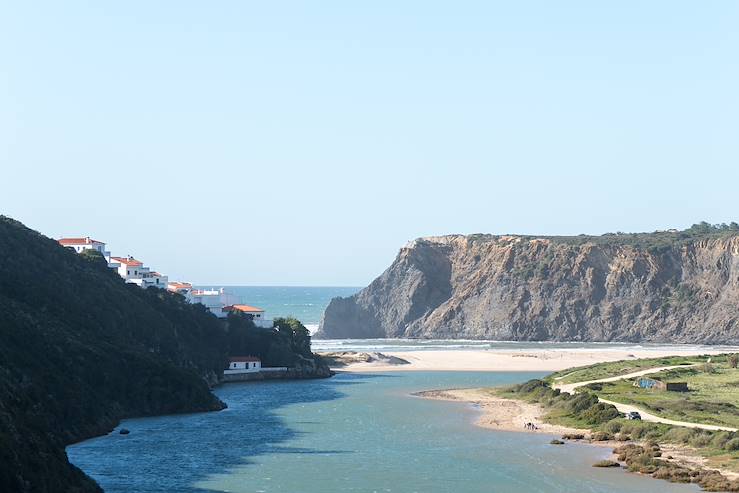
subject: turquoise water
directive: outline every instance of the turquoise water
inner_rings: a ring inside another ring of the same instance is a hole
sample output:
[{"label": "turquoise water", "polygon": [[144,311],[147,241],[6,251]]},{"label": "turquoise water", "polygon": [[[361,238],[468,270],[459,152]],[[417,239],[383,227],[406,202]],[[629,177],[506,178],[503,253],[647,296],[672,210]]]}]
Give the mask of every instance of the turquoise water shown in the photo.
[{"label": "turquoise water", "polygon": [[121,425],[131,430],[131,435],[111,434],[68,447],[70,460],[97,480],[107,492],[193,492],[216,491],[239,493],[254,492],[326,493],[341,492],[471,492],[587,492],[610,493],[667,491],[697,492],[696,486],[676,485],[619,471],[593,468],[590,464],[608,455],[607,449],[577,444],[549,446],[550,435],[498,432],[473,426],[477,411],[464,403],[432,401],[409,396],[410,392],[430,389],[504,384],[525,380],[542,374],[528,373],[428,372],[399,372],[387,374],[340,374],[329,380],[231,384],[218,388],[217,393],[230,407],[223,412],[129,420]]},{"label": "turquoise water", "polygon": [[291,287],[269,286],[215,286],[198,286],[198,288],[214,288],[218,289],[222,287],[228,292],[238,297],[242,303],[260,307],[265,309],[267,318],[294,316],[308,326],[317,326],[326,307],[332,298],[352,296],[362,288],[356,287]]}]

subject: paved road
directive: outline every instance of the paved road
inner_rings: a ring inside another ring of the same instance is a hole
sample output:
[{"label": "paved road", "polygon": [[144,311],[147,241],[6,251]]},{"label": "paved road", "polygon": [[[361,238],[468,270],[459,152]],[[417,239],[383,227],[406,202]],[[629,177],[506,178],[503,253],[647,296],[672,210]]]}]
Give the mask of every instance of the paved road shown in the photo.
[{"label": "paved road", "polygon": [[[638,412],[643,419],[641,420],[691,428],[697,428],[709,430],[738,431],[736,428],[698,423],[678,421],[660,417],[645,411],[635,405],[624,404],[600,398],[598,401],[614,405],[621,413]],[[676,365],[672,366],[658,367],[613,377],[568,384],[553,384],[553,388],[559,389],[563,392],[573,393],[575,389],[592,383],[599,383],[610,382],[642,376],[681,367],[685,367],[688,365]]]}]

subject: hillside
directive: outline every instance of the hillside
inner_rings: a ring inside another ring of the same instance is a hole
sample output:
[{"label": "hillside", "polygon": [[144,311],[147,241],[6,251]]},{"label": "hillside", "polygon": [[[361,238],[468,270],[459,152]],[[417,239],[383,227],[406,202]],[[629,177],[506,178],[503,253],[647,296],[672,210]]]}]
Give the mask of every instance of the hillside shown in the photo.
[{"label": "hillside", "polygon": [[78,255],[13,220],[0,216],[0,492],[100,492],[99,486],[68,462],[63,446],[110,430],[124,417],[216,410],[225,407],[210,391],[209,384],[217,383],[230,353],[262,355],[267,366],[273,362],[291,366],[295,361],[320,369],[326,367],[310,353],[310,341],[296,321],[284,321],[280,330],[258,330],[248,321],[220,322],[201,305],[190,305],[181,296],[151,288],[147,291],[126,283],[99,257]]},{"label": "hillside", "polygon": [[703,343],[739,343],[739,225],[713,226],[703,223],[684,231],[594,236],[552,237],[473,235],[420,238],[403,247],[392,265],[366,288],[350,298],[336,298],[327,306],[317,338],[366,338],[387,337],[581,341],[637,341]]}]

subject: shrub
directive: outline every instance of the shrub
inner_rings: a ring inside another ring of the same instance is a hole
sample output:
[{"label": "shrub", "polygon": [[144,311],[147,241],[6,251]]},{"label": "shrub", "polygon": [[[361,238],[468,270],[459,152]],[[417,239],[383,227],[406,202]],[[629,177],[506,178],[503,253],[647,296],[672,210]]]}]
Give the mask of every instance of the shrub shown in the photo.
[{"label": "shrub", "polygon": [[603,429],[607,432],[613,434],[618,433],[621,429],[623,424],[620,420],[616,419],[610,421],[604,425]]},{"label": "shrub", "polygon": [[581,415],[583,420],[592,425],[602,424],[621,416],[619,412],[613,405],[599,402],[586,409]]},{"label": "shrub", "polygon": [[610,460],[602,460],[593,464],[593,467],[620,467],[620,465],[618,462]]},{"label": "shrub", "polygon": [[671,442],[685,444],[689,443],[690,440],[696,433],[694,429],[678,427],[674,427],[669,430],[664,436],[665,440]]},{"label": "shrub", "polygon": [[739,450],[739,438],[734,438],[726,442],[726,443],[723,448],[728,451],[735,451]]},{"label": "shrub", "polygon": [[584,434],[576,433],[567,433],[562,436],[563,441],[564,440],[580,440],[584,439],[585,435]]},{"label": "shrub", "polygon": [[720,433],[715,433],[711,441],[711,446],[720,449],[724,448],[727,443],[733,438],[732,434],[728,432],[718,432]]},{"label": "shrub", "polygon": [[606,441],[614,439],[613,435],[600,431],[599,431],[592,434],[591,439],[594,441]]},{"label": "shrub", "polygon": [[711,442],[712,437],[710,434],[700,433],[693,436],[689,441],[689,445],[696,448],[700,448],[708,446]]}]

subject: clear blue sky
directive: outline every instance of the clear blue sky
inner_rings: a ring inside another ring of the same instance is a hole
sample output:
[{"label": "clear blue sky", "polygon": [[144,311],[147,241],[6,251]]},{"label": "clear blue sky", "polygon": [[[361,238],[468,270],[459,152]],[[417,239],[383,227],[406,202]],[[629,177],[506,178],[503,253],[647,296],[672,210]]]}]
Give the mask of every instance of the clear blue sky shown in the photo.
[{"label": "clear blue sky", "polygon": [[641,231],[687,226],[703,219],[714,223],[739,219],[739,3],[734,1],[564,2],[434,2],[426,1],[217,2],[3,2],[0,11],[0,211],[50,236],[87,234],[108,242],[115,254],[134,254],[174,278],[202,283],[251,284],[364,285],[386,268],[405,241],[424,235],[477,232],[563,234]]}]

